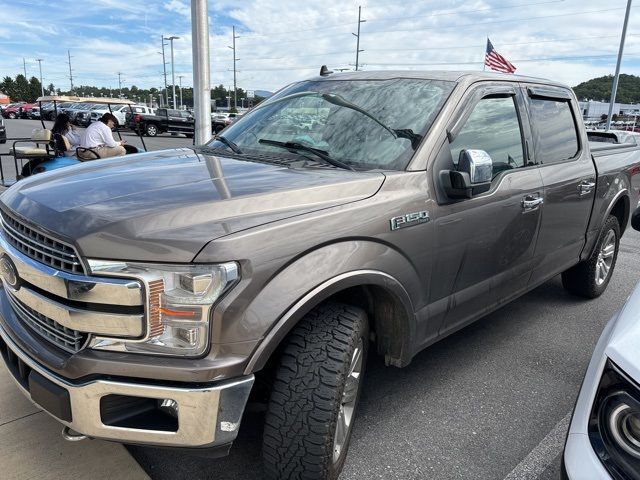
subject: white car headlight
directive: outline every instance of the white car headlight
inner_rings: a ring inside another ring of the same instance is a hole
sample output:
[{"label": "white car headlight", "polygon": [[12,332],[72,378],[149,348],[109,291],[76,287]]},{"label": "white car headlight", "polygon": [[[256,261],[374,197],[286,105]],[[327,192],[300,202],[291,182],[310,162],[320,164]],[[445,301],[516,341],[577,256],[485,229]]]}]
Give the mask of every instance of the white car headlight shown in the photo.
[{"label": "white car headlight", "polygon": [[147,291],[147,307],[148,333],[143,340],[133,340],[101,338],[89,344],[93,349],[124,351],[141,353],[183,356],[198,356],[203,354],[209,346],[210,315],[213,304],[239,279],[238,265],[234,262],[206,265],[148,264],[142,263],[87,260],[93,274],[114,276],[133,277],[143,281]]}]

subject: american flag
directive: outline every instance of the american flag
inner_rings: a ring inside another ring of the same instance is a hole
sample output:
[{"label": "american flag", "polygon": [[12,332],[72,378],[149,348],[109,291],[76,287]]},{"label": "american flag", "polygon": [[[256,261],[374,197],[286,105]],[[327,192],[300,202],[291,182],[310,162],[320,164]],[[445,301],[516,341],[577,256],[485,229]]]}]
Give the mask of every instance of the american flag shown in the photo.
[{"label": "american flag", "polygon": [[507,60],[501,55],[496,52],[492,44],[487,37],[487,44],[485,58],[485,65],[491,69],[497,71],[505,73],[515,73],[516,67]]}]

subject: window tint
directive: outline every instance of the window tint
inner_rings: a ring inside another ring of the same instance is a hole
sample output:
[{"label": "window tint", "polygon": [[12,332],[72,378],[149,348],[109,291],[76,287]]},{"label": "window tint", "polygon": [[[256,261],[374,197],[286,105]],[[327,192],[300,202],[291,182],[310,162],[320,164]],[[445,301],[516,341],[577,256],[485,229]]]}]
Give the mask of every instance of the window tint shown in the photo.
[{"label": "window tint", "polygon": [[561,162],[573,158],[578,152],[579,146],[576,127],[569,102],[547,99],[530,98],[533,133],[536,149],[536,159],[538,163],[547,164]]},{"label": "window tint", "polygon": [[493,164],[493,177],[503,171],[524,166],[524,159],[520,127],[513,97],[488,97],[479,101],[456,138],[450,145],[451,152],[454,164],[458,165],[459,155],[462,150],[473,149],[484,150],[491,156]]}]

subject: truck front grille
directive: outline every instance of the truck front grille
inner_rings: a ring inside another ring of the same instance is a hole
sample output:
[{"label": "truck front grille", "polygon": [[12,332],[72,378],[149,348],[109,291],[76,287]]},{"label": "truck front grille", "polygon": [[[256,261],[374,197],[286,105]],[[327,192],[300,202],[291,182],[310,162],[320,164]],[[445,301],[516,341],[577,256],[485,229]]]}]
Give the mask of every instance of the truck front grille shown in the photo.
[{"label": "truck front grille", "polygon": [[69,245],[40,232],[35,230],[12,217],[2,212],[2,227],[7,241],[22,253],[35,260],[56,269],[70,273],[77,274],[83,274],[84,270],[81,262],[73,247]]},{"label": "truck front grille", "polygon": [[56,345],[60,348],[70,353],[75,353],[81,350],[86,342],[88,335],[85,333],[70,329],[62,325],[29,307],[16,298],[8,289],[5,289],[13,310],[16,315],[29,327],[38,334],[50,342]]}]

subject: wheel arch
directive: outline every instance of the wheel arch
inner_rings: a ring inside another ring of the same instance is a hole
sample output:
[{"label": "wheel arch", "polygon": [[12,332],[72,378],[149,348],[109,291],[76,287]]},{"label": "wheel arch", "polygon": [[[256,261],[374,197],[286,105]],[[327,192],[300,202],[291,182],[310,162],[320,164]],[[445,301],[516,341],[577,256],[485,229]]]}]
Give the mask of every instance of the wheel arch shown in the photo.
[{"label": "wheel arch", "polygon": [[615,216],[618,220],[621,236],[624,232],[629,220],[631,210],[630,205],[630,200],[628,191],[626,189],[619,192],[617,196],[612,200],[605,215],[605,219],[610,215]]},{"label": "wheel arch", "polygon": [[274,327],[270,330],[251,357],[244,372],[254,372],[262,369],[287,337],[287,335],[306,314],[324,302],[331,301],[338,301],[363,308],[368,315],[370,330],[373,334],[378,354],[385,356],[385,363],[400,367],[407,365],[410,361],[413,353],[411,340],[414,336],[416,326],[413,307],[409,294],[398,280],[385,272],[374,270],[358,270],[340,274],[323,282],[301,298],[282,315]]}]

